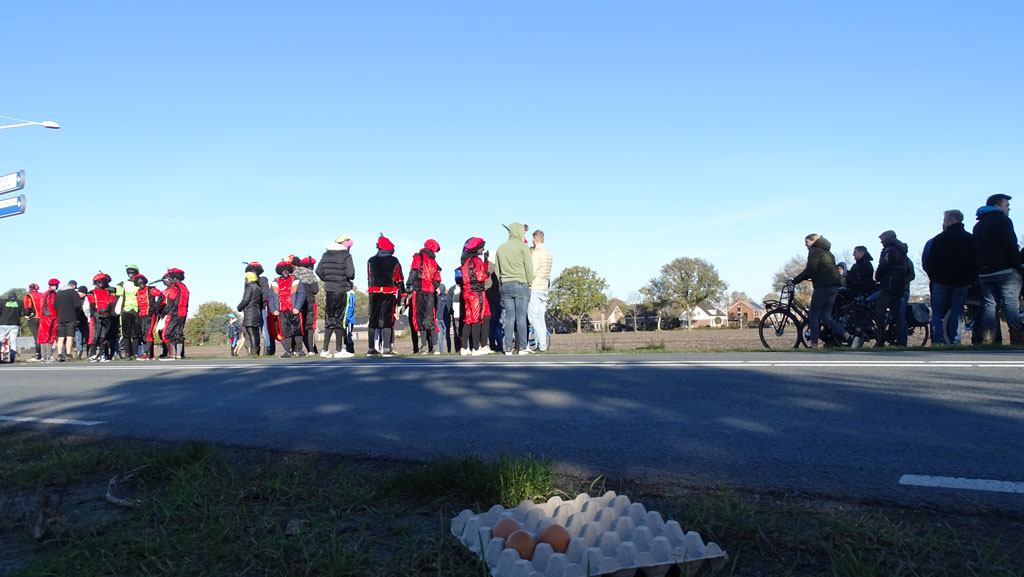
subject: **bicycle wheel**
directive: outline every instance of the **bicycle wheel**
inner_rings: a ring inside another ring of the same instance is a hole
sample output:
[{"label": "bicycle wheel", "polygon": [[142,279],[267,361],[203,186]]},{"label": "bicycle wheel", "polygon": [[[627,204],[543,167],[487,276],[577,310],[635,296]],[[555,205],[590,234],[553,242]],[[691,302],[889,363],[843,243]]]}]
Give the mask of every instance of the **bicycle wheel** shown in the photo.
[{"label": "bicycle wheel", "polygon": [[861,339],[862,346],[875,347],[883,346],[884,342],[882,335],[882,324],[880,320],[870,307],[855,303],[842,308],[837,316],[838,320],[850,334]]},{"label": "bicycle wheel", "polygon": [[802,337],[803,327],[793,315],[783,310],[773,310],[764,315],[759,324],[759,332],[760,340],[767,349],[776,349],[797,348],[804,342]]}]

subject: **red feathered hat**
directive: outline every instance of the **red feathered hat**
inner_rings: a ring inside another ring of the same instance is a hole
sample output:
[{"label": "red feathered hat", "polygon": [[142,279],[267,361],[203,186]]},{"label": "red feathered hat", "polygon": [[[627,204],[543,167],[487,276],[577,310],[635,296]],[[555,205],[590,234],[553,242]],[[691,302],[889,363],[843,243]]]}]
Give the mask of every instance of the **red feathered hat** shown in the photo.
[{"label": "red feathered hat", "polygon": [[424,248],[433,252],[439,252],[440,248],[439,244],[436,240],[432,239],[427,239],[429,240],[425,241]]},{"label": "red feathered hat", "polygon": [[281,261],[276,265],[275,270],[278,275],[282,275],[286,272],[290,273],[294,270],[294,266],[289,258]]},{"label": "red feathered hat", "polygon": [[93,279],[93,284],[108,283],[110,282],[111,278],[110,276],[103,272],[99,272],[98,274],[94,275]]},{"label": "red feathered hat", "polygon": [[28,287],[30,291],[31,290],[38,290],[39,288],[39,286],[35,283],[30,283]]},{"label": "red feathered hat", "polygon": [[316,259],[312,256],[308,256],[300,259],[300,265],[305,267],[310,268],[316,263]]},{"label": "red feathered hat", "polygon": [[391,241],[385,236],[381,235],[378,239],[377,244],[377,248],[381,250],[389,251],[393,251],[395,247]]},{"label": "red feathered hat", "polygon": [[468,251],[472,251],[477,249],[484,245],[485,243],[484,239],[477,237],[473,237],[466,243],[465,250]]},{"label": "red feathered hat", "polygon": [[53,286],[59,286],[60,282],[57,278],[52,278],[48,280],[48,285]]}]

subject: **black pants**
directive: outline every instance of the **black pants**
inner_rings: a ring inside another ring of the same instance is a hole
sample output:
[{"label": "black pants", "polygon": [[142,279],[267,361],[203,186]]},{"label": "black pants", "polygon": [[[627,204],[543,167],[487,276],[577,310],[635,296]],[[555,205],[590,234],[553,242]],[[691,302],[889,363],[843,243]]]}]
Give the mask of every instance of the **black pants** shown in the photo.
[{"label": "black pants", "polygon": [[142,340],[142,325],[138,311],[130,311],[124,310],[121,315],[121,333],[127,349],[125,356],[130,358],[136,356],[137,352],[138,346]]},{"label": "black pants", "polygon": [[436,294],[431,291],[424,291],[416,291],[413,303],[416,329],[420,334],[420,347],[426,346],[431,353],[437,345],[437,326],[435,318],[436,310]]},{"label": "black pants", "polygon": [[259,356],[260,352],[260,346],[262,335],[261,326],[246,326],[245,329],[246,336],[248,343],[249,352],[251,356]]}]

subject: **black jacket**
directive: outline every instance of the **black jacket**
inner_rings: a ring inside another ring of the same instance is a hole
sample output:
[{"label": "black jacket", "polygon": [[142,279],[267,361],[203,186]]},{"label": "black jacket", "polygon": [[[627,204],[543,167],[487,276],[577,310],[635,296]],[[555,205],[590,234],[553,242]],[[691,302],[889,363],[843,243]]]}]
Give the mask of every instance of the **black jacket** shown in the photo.
[{"label": "black jacket", "polygon": [[798,283],[808,279],[812,281],[813,287],[840,286],[841,284],[834,257],[830,251],[831,243],[823,237],[819,237],[808,249],[807,265],[804,270],[793,279],[794,283]]},{"label": "black jacket", "polygon": [[973,236],[965,230],[963,223],[957,223],[949,226],[942,232],[931,239],[928,250],[921,264],[932,282],[944,285],[960,287],[966,287],[973,281],[977,273],[976,253]]},{"label": "black jacket", "polygon": [[11,298],[5,297],[0,297],[0,325],[18,326],[24,313],[22,302],[17,296],[11,295]]},{"label": "black jacket", "polygon": [[258,282],[246,282],[242,299],[237,308],[238,311],[243,313],[243,326],[248,327],[261,327],[263,321],[262,312],[264,304],[261,289]]},{"label": "black jacket", "polygon": [[872,264],[870,255],[866,255],[860,260],[855,262],[850,268],[846,278],[846,282],[847,288],[853,292],[854,296],[868,296],[877,291],[877,286],[874,280],[874,268]]},{"label": "black jacket", "polygon": [[897,239],[888,244],[884,245],[875,274],[876,279],[879,283],[879,289],[887,293],[901,295],[908,290],[910,282],[915,278],[915,274],[913,264],[907,255],[908,246]]},{"label": "black jacket", "polygon": [[973,229],[976,254],[979,274],[989,274],[1011,269],[1021,271],[1021,257],[1012,221],[998,208],[985,206],[978,209],[977,214],[977,222]]},{"label": "black jacket", "polygon": [[367,267],[368,275],[368,291],[373,292],[381,292],[380,289],[389,289],[386,292],[392,289],[399,294],[405,295],[405,281],[401,265],[398,259],[393,256],[393,251],[379,250],[377,254],[369,259]]},{"label": "black jacket", "polygon": [[77,321],[77,311],[81,309],[82,301],[80,294],[76,289],[70,288],[66,288],[58,291],[55,295],[54,307],[56,311],[58,323],[63,323]]},{"label": "black jacket", "polygon": [[329,245],[316,267],[316,274],[324,283],[326,292],[339,293],[346,293],[351,289],[355,274],[354,264],[349,251],[338,244]]}]

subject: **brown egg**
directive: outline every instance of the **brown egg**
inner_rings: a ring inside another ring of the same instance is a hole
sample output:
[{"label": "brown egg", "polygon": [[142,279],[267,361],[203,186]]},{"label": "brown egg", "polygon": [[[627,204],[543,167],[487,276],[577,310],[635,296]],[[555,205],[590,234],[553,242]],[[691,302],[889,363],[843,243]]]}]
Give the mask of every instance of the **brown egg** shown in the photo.
[{"label": "brown egg", "polygon": [[524,530],[518,530],[511,534],[506,541],[506,548],[511,548],[517,551],[521,559],[531,560],[536,546],[537,541],[532,534]]},{"label": "brown egg", "polygon": [[498,521],[492,529],[492,536],[495,537],[506,539],[513,533],[522,529],[519,523],[514,518],[507,517]]},{"label": "brown egg", "polygon": [[567,530],[562,526],[554,523],[543,530],[540,536],[539,541],[550,545],[555,553],[566,553],[570,540],[570,536]]}]

